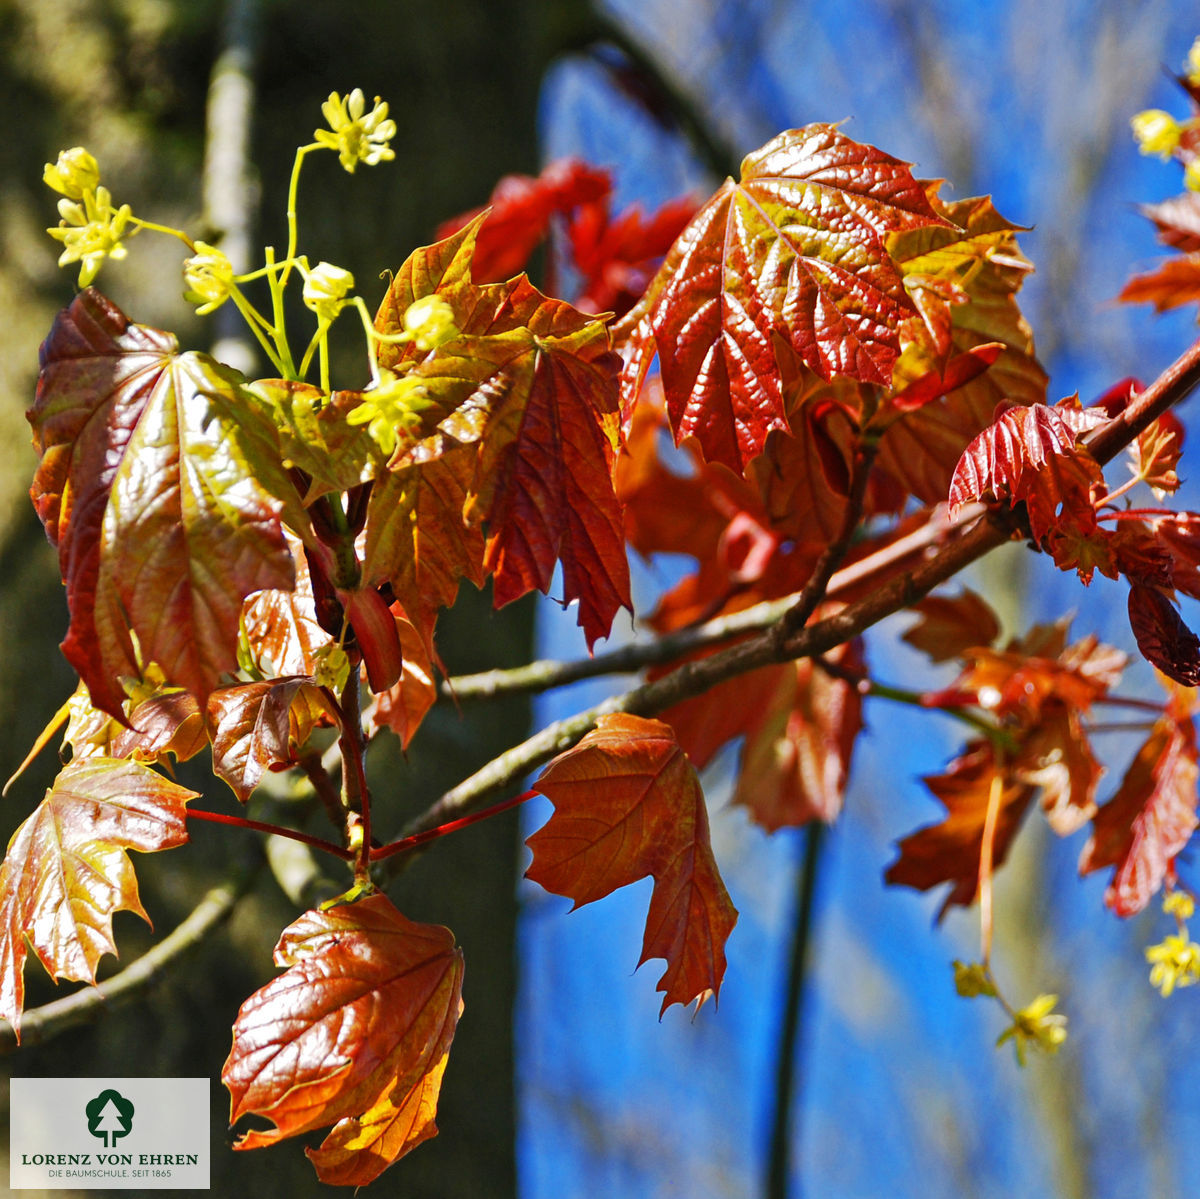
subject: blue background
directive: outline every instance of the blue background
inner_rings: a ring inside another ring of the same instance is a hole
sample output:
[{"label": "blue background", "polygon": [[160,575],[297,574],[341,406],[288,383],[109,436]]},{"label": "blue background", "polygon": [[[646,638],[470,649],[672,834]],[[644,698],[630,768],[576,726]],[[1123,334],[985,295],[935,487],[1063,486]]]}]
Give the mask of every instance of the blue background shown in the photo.
[{"label": "blue background", "polygon": [[[938,898],[881,884],[896,839],[940,814],[918,777],[941,770],[962,741],[949,722],[870,702],[842,817],[824,842],[794,1115],[794,1193],[820,1197],[1167,1196],[1187,1194],[1200,1104],[1195,1070],[1196,990],[1163,999],[1148,985],[1142,949],[1172,929],[1155,910],[1123,924],[1101,907],[1105,877],[1078,878],[1076,866],[1086,833],[1059,842],[1034,814],[998,881],[996,970],[1018,1003],[1055,991],[1070,1019],[1070,1038],[1060,1054],[1018,1071],[1010,1049],[991,1048],[1005,1021],[996,1005],[955,996],[950,961],[978,957],[978,913],[955,913],[935,928]],[[1020,240],[1038,270],[1019,297],[1051,376],[1050,401],[1078,390],[1085,401],[1127,374],[1150,380],[1196,337],[1194,309],[1162,316],[1112,301],[1126,277],[1160,257],[1152,229],[1134,207],[1178,192],[1180,167],[1137,155],[1128,118],[1151,105],[1185,116],[1185,99],[1171,81],[1200,27],[1200,11],[1178,4],[1035,2],[956,3],[642,0],[608,5],[611,15],[660,61],[740,156],[789,126],[845,118],[847,134],[914,162],[919,176],[949,178],[948,196],[991,193],[1004,216],[1034,228]],[[705,773],[717,857],[739,913],[719,1007],[658,1017],[657,960],[636,973],[649,881],[568,915],[568,903],[524,884],[518,1046],[522,1193],[530,1199],[606,1196],[743,1196],[759,1192],[767,1150],[778,1030],[800,839],[792,829],[767,837],[727,803],[728,755]],[[680,138],[654,126],[591,59],[567,60],[546,79],[542,110],[545,159],[574,154],[615,171],[619,201],[652,205],[714,184]],[[1026,552],[973,576],[1016,628],[1077,611],[1076,626],[1131,651],[1122,587],[1099,578],[1089,590]],[[873,670],[885,680],[920,688],[946,680],[897,642],[908,620],[888,621],[870,645]],[[585,651],[572,617],[547,604],[540,629],[543,655],[573,658]],[[542,700],[542,720],[579,709],[604,692],[595,684]],[[1097,747],[1114,765],[1101,794],[1108,794],[1136,740],[1108,736]],[[635,596],[644,612],[677,563],[642,571]],[[1140,665],[1127,675],[1133,689],[1152,686]],[[544,804],[527,811],[530,830],[547,817]],[[1188,484],[1179,503],[1200,508]]]}]

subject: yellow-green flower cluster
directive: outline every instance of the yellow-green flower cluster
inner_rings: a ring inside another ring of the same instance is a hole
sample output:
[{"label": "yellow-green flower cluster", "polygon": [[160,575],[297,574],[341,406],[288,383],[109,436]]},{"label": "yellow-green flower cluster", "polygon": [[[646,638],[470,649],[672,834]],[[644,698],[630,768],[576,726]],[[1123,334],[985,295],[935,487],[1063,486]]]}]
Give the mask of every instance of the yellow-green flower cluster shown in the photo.
[{"label": "yellow-green flower cluster", "polygon": [[127,229],[132,213],[129,205],[114,207],[109,190],[99,184],[99,169],[95,158],[81,146],[60,152],[55,164],[46,164],[43,177],[45,183],[63,196],[58,202],[59,226],[47,230],[51,237],[61,242],[64,248],[58,260],[59,267],[78,262],[80,266],[79,285],[83,287],[91,283],[106,258],[123,258],[127,252],[121,238],[137,229]]},{"label": "yellow-green flower cluster", "polygon": [[1194,898],[1187,892],[1175,886],[1165,894],[1162,905],[1164,912],[1175,917],[1177,924],[1177,933],[1166,937],[1161,943],[1148,947],[1144,953],[1150,965],[1150,982],[1166,998],[1176,989],[1193,985],[1200,981],[1200,946],[1191,940],[1186,922],[1195,912]]},{"label": "yellow-green flower cluster", "polygon": [[981,996],[996,997],[996,990],[987,967],[980,963],[965,963],[956,959],[953,964],[956,990],[959,995],[966,998],[973,998]]},{"label": "yellow-green flower cluster", "polygon": [[1044,994],[1039,996],[1027,1006],[1014,1013],[1012,1024],[1001,1034],[996,1043],[997,1047],[1009,1040],[1013,1042],[1018,1064],[1023,1067],[1026,1063],[1026,1052],[1030,1047],[1049,1054],[1055,1054],[1067,1037],[1067,1016],[1053,1011],[1058,1001],[1058,995]]},{"label": "yellow-green flower cluster", "polygon": [[[1141,153],[1160,157],[1165,161],[1176,155],[1181,159],[1184,169],[1184,183],[1189,190],[1200,191],[1200,157],[1195,148],[1195,136],[1184,142],[1185,135],[1200,132],[1200,118],[1194,117],[1182,123],[1162,109],[1150,109],[1138,113],[1131,119],[1131,127]],[[1185,64],[1184,82],[1194,88],[1200,87],[1200,36],[1191,45]]]},{"label": "yellow-green flower cluster", "polygon": [[396,135],[397,127],[394,121],[387,118],[388,105],[377,97],[371,110],[365,111],[365,98],[361,89],[356,88],[344,98],[333,91],[321,109],[330,128],[315,130],[314,137],[319,146],[337,151],[342,167],[348,172],[353,173],[358,163],[362,162],[369,166],[394,158],[394,152],[387,143]]},{"label": "yellow-green flower cluster", "polygon": [[396,452],[400,433],[412,432],[420,424],[420,413],[433,403],[418,378],[411,375],[398,376],[385,368],[381,368],[379,382],[371,389],[363,393],[361,403],[347,414],[347,422],[353,425],[367,424],[369,436],[389,458]]}]

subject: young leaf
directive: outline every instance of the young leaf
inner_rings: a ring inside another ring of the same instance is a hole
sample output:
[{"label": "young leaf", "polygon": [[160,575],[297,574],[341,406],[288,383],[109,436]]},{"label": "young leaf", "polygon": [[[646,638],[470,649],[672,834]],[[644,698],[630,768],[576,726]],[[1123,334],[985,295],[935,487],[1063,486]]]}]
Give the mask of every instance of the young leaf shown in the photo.
[{"label": "young leaf", "polygon": [[317,1151],[308,1151],[323,1181],[364,1186],[416,1145],[437,1133],[433,1122],[442,1072],[461,1010],[462,957],[448,928],[409,921],[380,893],[324,910],[310,910],[283,932],[275,952],[276,963],[289,969],[252,995],[241,1007],[233,1028],[233,1045],[221,1076],[231,1095],[231,1124],[249,1113],[267,1117],[276,1127],[248,1132],[234,1145],[236,1149],[258,1148],[332,1124],[334,1128]]},{"label": "young leaf", "polygon": [[[747,807],[754,821],[769,831],[803,824],[815,818],[831,824],[841,811],[855,741],[862,727],[861,696],[852,684],[831,676],[807,659],[780,667],[778,685],[767,704],[748,719],[740,774],[732,803]],[[849,648],[847,652],[830,655],[842,666],[861,669],[861,653]]]},{"label": "young leaf", "polygon": [[192,692],[202,702],[223,671],[235,668],[241,601],[254,590],[293,586],[293,563],[280,524],[286,507],[303,529],[303,511],[278,457],[274,429],[266,427],[230,372],[202,354],[177,354],[170,335],[135,325],[98,293],[87,289],[60,314],[42,349],[37,399],[28,415],[42,460],[30,492],[51,541],[57,545],[72,620],[62,651],[87,684],[94,704],[123,720],[120,676],[140,678],[147,664],[156,662],[169,682]]},{"label": "young leaf", "polygon": [[[398,449],[389,465],[394,469],[428,462],[463,444],[475,447],[475,454],[459,459],[467,520],[488,525],[485,567],[495,575],[494,596],[498,607],[534,589],[549,590],[556,560],[562,563],[565,601],[579,600],[579,621],[590,645],[608,634],[617,609],[631,606],[620,509],[612,490],[613,461],[618,437],[616,378],[619,365],[603,323],[541,293],[522,276],[508,284],[477,286],[470,279],[470,258],[478,223],[442,243],[416,252],[395,277],[376,318],[376,327],[388,334],[402,327],[404,313],[413,301],[435,293],[453,308],[459,336],[422,358],[409,346],[380,356],[383,365],[406,365],[429,399],[425,426],[413,442]],[[396,595],[422,628],[420,607],[409,595]],[[391,537],[389,543],[399,549],[401,537]]]},{"label": "young leaf", "polygon": [[305,677],[289,677],[223,687],[211,692],[207,705],[207,719],[211,728],[214,772],[228,783],[242,803],[246,802],[266,771],[292,764],[317,723],[337,722],[337,717],[322,689]]},{"label": "young leaf", "polygon": [[928,595],[909,609],[919,614],[920,620],[902,635],[903,640],[926,654],[936,663],[958,658],[972,648],[990,646],[999,635],[1000,627],[996,614],[983,598],[965,586],[958,596]]},{"label": "young leaf", "polygon": [[486,541],[479,527],[466,523],[463,514],[475,447],[467,445],[454,448],[438,457],[390,471],[375,482],[367,509],[363,571],[366,585],[388,584],[419,632],[428,653],[432,653],[434,626],[438,611],[452,603],[463,578],[482,588],[486,577],[483,562]]},{"label": "young leaf", "polygon": [[737,918],[711,852],[707,814],[699,780],[669,727],[661,722],[624,714],[601,716],[598,727],[573,748],[553,760],[534,786],[551,801],[556,809],[547,824],[526,841],[535,856],[526,876],[550,891],[573,899],[576,907],[604,897],[616,889],[653,875],[654,883],[639,965],[652,957],[666,958],[667,968],[656,989],[665,992],[662,1008],[717,996],[725,969],[725,943]]},{"label": "young leaf", "polygon": [[166,762],[169,754],[179,761],[186,761],[208,745],[208,737],[198,704],[191,694],[182,690],[169,688],[142,701],[131,708],[128,727],[119,729],[111,741],[112,756],[147,762]]},{"label": "young leaf", "polygon": [[993,847],[993,868],[1001,866],[1035,793],[1035,787],[1014,778],[988,742],[975,741],[941,776],[926,777],[925,783],[948,810],[943,822],[923,828],[898,842],[899,856],[884,874],[887,882],[925,890],[943,883],[952,884],[939,913],[943,916],[951,905],[969,906],[977,897],[983,837],[993,780],[999,771],[1003,776]]},{"label": "young leaf", "polygon": [[438,690],[434,677],[434,666],[423,639],[417,629],[404,615],[399,605],[395,604],[392,609],[403,654],[403,670],[401,678],[393,687],[376,695],[371,706],[365,715],[372,732],[385,727],[390,729],[401,739],[401,747],[406,750],[425,716],[436,701]]},{"label": "young leaf", "polygon": [[952,224],[893,234],[887,245],[903,272],[908,290],[921,315],[920,323],[910,319],[903,329],[910,336],[892,382],[915,378],[921,369],[948,369],[952,356],[977,355],[987,347],[1003,346],[986,371],[974,375],[954,390],[889,425],[880,446],[878,465],[925,504],[944,500],[955,467],[968,442],[990,424],[1000,403],[1026,405],[1045,402],[1047,376],[1035,357],[1032,333],[1014,298],[1033,268],[1017,245],[1018,227],[999,215],[988,196],[946,203],[936,195],[941,183],[931,183],[927,188],[933,210]]},{"label": "young leaf", "polygon": [[1027,503],[1031,533],[1038,542],[1061,523],[1087,531],[1096,527],[1091,488],[1103,489],[1103,478],[1098,464],[1076,441],[1078,429],[1070,411],[1041,404],[1007,410],[968,445],[954,473],[949,494],[951,513],[964,504],[987,497]]},{"label": "young leaf", "polygon": [[35,811],[14,833],[0,869],[0,1015],[9,1020],[18,1036],[24,1001],[23,969],[29,941],[51,977],[94,983],[97,963],[104,953],[116,953],[111,920],[116,911],[129,910],[149,920],[139,899],[136,878],[127,850],[149,852],[177,847],[187,841],[185,805],[198,794],[167,780],[148,767],[132,761],[93,757],[66,765]]},{"label": "young leaf", "polygon": [[653,354],[657,352],[675,441],[696,436],[706,458],[740,473],[761,450],[770,430],[787,430],[775,339],[824,380],[841,375],[887,387],[900,349],[899,324],[913,309],[885,242],[888,233],[946,223],[933,210],[907,164],[844,136],[832,125],[816,124],[781,134],[742,162],[740,182],[728,180],[699,211],[672,248],[643,300],[623,321],[617,332],[630,342],[631,360],[623,378],[624,402],[631,407]]},{"label": "young leaf", "polygon": [[1080,858],[1081,875],[1111,866],[1115,869],[1104,900],[1118,916],[1129,916],[1143,909],[1160,887],[1173,859],[1185,847],[1197,825],[1197,752],[1195,730],[1189,713],[1178,702],[1170,704],[1128,769],[1117,792],[1095,815],[1092,835]]},{"label": "young leaf", "polygon": [[1154,270],[1134,276],[1125,285],[1117,298],[1126,303],[1152,303],[1159,313],[1200,300],[1200,252],[1193,252],[1167,260]]},{"label": "young leaf", "polygon": [[507,280],[523,269],[537,245],[548,235],[553,217],[570,211],[583,204],[601,200],[610,193],[612,185],[609,174],[577,159],[563,159],[548,164],[537,178],[521,175],[508,175],[497,183],[485,209],[477,209],[446,221],[437,230],[438,239],[446,239],[482,215],[471,272],[479,282]]},{"label": "young leaf", "polygon": [[1200,686],[1200,639],[1186,624],[1170,600],[1157,588],[1134,584],[1130,590],[1128,606],[1130,624],[1140,652],[1167,677],[1188,687]]}]

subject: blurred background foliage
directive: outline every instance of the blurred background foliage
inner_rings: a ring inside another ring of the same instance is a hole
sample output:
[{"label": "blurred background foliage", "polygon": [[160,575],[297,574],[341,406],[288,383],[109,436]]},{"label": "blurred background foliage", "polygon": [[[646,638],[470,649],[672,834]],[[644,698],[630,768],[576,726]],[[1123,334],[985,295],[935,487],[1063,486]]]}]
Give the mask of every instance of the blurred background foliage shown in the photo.
[{"label": "blurred background foliage", "polygon": [[[325,95],[357,86],[388,99],[400,128],[396,163],[347,177],[324,155],[309,161],[301,196],[302,250],[353,270],[367,296],[447,216],[482,202],[499,176],[571,152],[614,170],[619,200],[651,206],[687,190],[709,190],[725,166],[787,126],[849,117],[848,132],[951,180],[955,197],[991,192],[1004,215],[1035,227],[1022,241],[1039,270],[1021,297],[1057,397],[1078,389],[1086,400],[1126,374],[1150,379],[1196,335],[1190,312],[1153,318],[1110,302],[1128,273],[1156,256],[1152,232],[1133,207],[1178,191],[1178,168],[1136,157],[1127,119],[1144,107],[1182,108],[1169,80],[1197,32],[1194,8],[1167,0],[983,0],[865,0],[852,8],[825,0],[560,0],[308,0],[0,0],[0,101],[8,118],[0,152],[0,388],[0,773],[12,770],[75,682],[56,648],[67,622],[54,560],[25,495],[34,462],[22,413],[32,395],[38,344],[73,288],[42,231],[55,217],[41,168],[62,147],[83,143],[96,154],[117,200],[158,221],[208,233],[202,192],[209,79],[223,50],[241,45],[256,89],[251,153],[257,242],[282,242],[284,197],[294,146],[310,139]],[[1073,1036],[1059,1057],[1018,1074],[1009,1055],[992,1053],[998,1014],[954,997],[948,962],[973,952],[973,915],[930,929],[936,900],[881,888],[893,840],[936,814],[917,780],[957,752],[952,732],[901,712],[871,710],[844,817],[822,850],[792,1121],[792,1193],[819,1196],[1170,1196],[1185,1193],[1200,1101],[1189,1060],[1196,1041],[1193,993],[1163,1001],[1147,986],[1140,948],[1163,935],[1153,914],[1124,927],[1099,909],[1104,880],[1075,881],[1077,848],[1028,833],[1000,879],[1000,968],[1016,993],[1058,990]],[[765,838],[724,805],[720,763],[709,780],[718,856],[742,914],[719,1010],[657,1021],[651,971],[630,979],[646,900],[640,889],[577,913],[515,881],[523,865],[515,816],[458,834],[421,859],[392,892],[407,916],[448,923],[466,952],[466,1008],[442,1096],[440,1135],[368,1190],[410,1196],[507,1196],[527,1196],[741,1196],[760,1192],[775,1103],[778,1036],[801,860],[798,837]],[[6,1060],[14,1074],[218,1074],[238,1003],[274,973],[269,949],[297,908],[265,873],[226,927],[138,1005]],[[395,799],[395,823],[519,736],[529,713],[511,699],[497,709],[437,710],[406,760],[387,752],[373,762],[376,789]],[[1079,608],[1080,624],[1128,649],[1117,596],[1010,558],[976,578],[1015,627]],[[189,346],[213,336],[182,300],[177,247],[143,234],[100,283],[135,320],[174,329]],[[137,859],[144,900],[160,934],[173,927],[242,852],[236,833],[203,827],[192,850]],[[441,629],[441,649],[453,671],[518,662],[534,648],[532,605],[491,616],[485,598],[467,595]],[[214,1194],[303,1195],[320,1190],[296,1145],[242,1156],[227,1153],[225,1094],[213,1083]],[[3,802],[4,835],[26,815],[54,774],[48,753]],[[583,646],[545,604],[538,651],[577,655]],[[117,917],[123,964],[155,939],[140,921]],[[903,679],[919,664],[892,645],[875,662]],[[57,993],[31,970],[31,1007]],[[218,785],[185,771],[184,780],[216,799]],[[339,378],[353,387],[358,366],[343,357]],[[642,600],[664,576],[646,572]]]}]

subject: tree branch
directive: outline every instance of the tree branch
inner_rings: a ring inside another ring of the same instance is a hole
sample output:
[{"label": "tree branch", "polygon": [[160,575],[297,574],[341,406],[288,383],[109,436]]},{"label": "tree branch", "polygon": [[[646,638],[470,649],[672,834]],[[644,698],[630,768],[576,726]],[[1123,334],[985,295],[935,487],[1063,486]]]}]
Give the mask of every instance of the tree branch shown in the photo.
[{"label": "tree branch", "polygon": [[[170,934],[123,970],[94,986],[86,987],[25,1013],[21,1023],[21,1046],[42,1043],[75,1026],[93,1021],[115,1008],[137,1000],[161,980],[163,975],[229,917],[239,901],[251,888],[263,864],[259,856],[254,863],[239,870],[231,878],[208,891],[194,909]],[[19,1047],[11,1024],[0,1024],[0,1053],[12,1053]]]},{"label": "tree branch", "polygon": [[[1013,509],[996,507],[910,572],[892,577],[862,598],[827,618],[801,628],[781,642],[772,626],[792,606],[792,597],[748,611],[775,613],[764,629],[750,638],[704,658],[686,662],[667,675],[629,689],[593,707],[552,724],[501,755],[443,795],[406,827],[403,835],[413,835],[458,818],[487,804],[489,796],[576,744],[604,714],[620,711],[651,717],[724,681],[767,664],[825,654],[891,615],[906,608],[998,546],[1020,534],[1020,523]],[[1126,412],[1100,427],[1093,438],[1107,462],[1156,416],[1184,398],[1200,381],[1200,345],[1197,341],[1130,404]],[[747,618],[747,611],[725,619]]]}]

